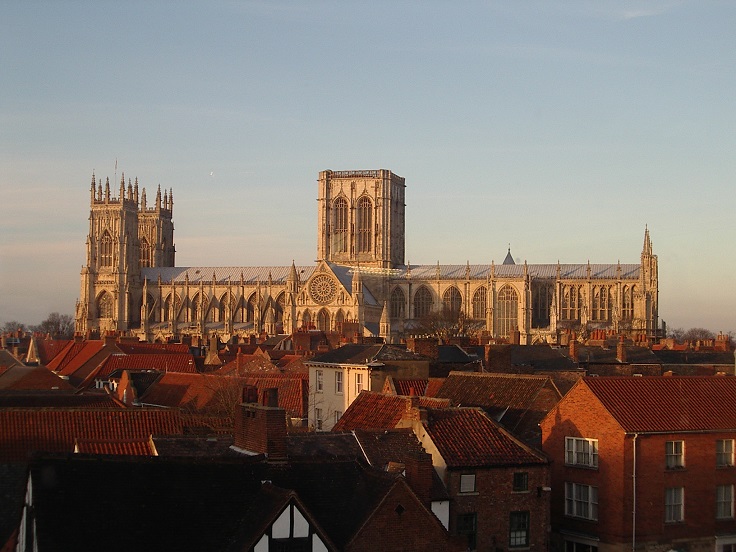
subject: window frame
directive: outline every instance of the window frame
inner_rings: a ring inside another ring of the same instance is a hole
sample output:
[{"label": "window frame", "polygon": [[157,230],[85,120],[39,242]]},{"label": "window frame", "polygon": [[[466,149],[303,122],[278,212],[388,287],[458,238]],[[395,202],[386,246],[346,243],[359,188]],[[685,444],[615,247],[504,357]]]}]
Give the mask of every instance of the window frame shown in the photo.
[{"label": "window frame", "polygon": [[319,431],[323,429],[323,419],[322,414],[323,416],[322,408],[318,407],[315,407],[315,430]]},{"label": "window frame", "polygon": [[[598,469],[598,439],[575,437],[565,437],[565,465],[569,466],[582,467],[592,469]],[[585,461],[586,455],[588,459]]]},{"label": "window frame", "polygon": [[335,394],[343,394],[343,374],[341,370],[337,370],[335,373]]},{"label": "window frame", "polygon": [[721,520],[734,519],[734,484],[716,485],[716,519]]},{"label": "window frame", "polygon": [[529,547],[530,543],[530,511],[512,511],[509,515],[509,548],[522,548]]},{"label": "window frame", "polygon": [[324,389],[324,371],[321,369],[317,369],[315,377],[315,393],[323,393]]},{"label": "window frame", "polygon": [[474,493],[477,491],[476,484],[476,474],[460,474],[459,487],[459,494],[465,494]]},{"label": "window frame", "polygon": [[477,546],[477,512],[467,512],[456,515],[456,534],[466,536],[469,550],[475,550]]},{"label": "window frame", "polygon": [[684,521],[684,487],[670,487],[665,489],[664,513],[665,523],[680,523]]},{"label": "window frame", "polygon": [[734,466],[734,439],[718,439],[716,442],[716,467],[721,468],[730,467]]},{"label": "window frame", "polygon": [[565,516],[580,519],[591,521],[598,521],[598,487],[590,485],[582,484],[571,482],[565,482]]},{"label": "window frame", "polygon": [[[514,472],[512,480],[512,492],[517,493],[529,492],[529,472]],[[518,483],[523,482],[523,485]]]},{"label": "window frame", "polygon": [[356,397],[365,389],[363,381],[363,374],[359,372],[355,372],[355,393]]},{"label": "window frame", "polygon": [[683,440],[674,440],[672,441],[666,441],[665,446],[665,468],[668,470],[676,470],[685,468],[685,444]]}]

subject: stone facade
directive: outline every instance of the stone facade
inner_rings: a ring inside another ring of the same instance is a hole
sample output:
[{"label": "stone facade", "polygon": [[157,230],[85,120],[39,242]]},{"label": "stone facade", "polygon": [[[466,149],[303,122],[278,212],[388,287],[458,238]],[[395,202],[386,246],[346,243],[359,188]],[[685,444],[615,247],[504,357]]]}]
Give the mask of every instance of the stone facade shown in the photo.
[{"label": "stone facade", "polygon": [[647,229],[638,264],[515,264],[510,252],[502,264],[405,265],[405,179],[387,170],[362,171],[322,171],[318,179],[317,265],[240,267],[174,267],[173,194],[158,191],[154,206],[146,205],[145,188],[139,198],[138,185],[122,179],[118,198],[111,197],[108,181],[103,191],[101,180],[92,183],[86,266],[82,269],[80,299],[77,306],[76,330],[83,334],[112,331],[129,333],[148,340],[166,340],[187,335],[203,337],[217,332],[224,339],[255,334],[291,333],[303,327],[335,331],[348,322],[356,324],[363,335],[383,337],[397,343],[426,317],[445,310],[472,322],[489,336],[523,344],[556,341],[559,331],[605,329],[647,340],[656,336],[658,325],[658,264]]}]

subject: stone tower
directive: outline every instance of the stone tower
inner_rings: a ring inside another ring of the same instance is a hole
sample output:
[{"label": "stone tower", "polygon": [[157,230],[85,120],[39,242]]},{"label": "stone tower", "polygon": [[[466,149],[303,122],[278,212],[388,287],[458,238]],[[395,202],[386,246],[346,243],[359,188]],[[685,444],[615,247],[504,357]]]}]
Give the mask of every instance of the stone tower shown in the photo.
[{"label": "stone tower", "polygon": [[124,173],[121,179],[118,197],[112,195],[108,177],[103,188],[101,179],[96,182],[93,173],[90,191],[90,210],[86,262],[81,272],[81,289],[76,315],[76,331],[80,333],[116,331],[139,327],[141,320],[141,309],[143,305],[141,271],[143,267],[174,267],[175,250],[173,240],[173,195],[171,191],[162,193],[159,186],[153,206],[148,207],[145,188],[140,195],[137,178],[134,185],[129,179],[126,187]]},{"label": "stone tower", "polygon": [[403,266],[405,253],[405,179],[386,169],[358,171],[322,171],[319,175],[318,214],[318,259],[341,264],[385,269]]}]

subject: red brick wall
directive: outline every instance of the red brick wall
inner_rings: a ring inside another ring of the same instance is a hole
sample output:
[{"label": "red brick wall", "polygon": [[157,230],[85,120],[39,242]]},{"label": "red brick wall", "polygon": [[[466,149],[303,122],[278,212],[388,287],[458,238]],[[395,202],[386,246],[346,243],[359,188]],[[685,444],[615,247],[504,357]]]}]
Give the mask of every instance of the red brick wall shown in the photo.
[{"label": "red brick wall", "polygon": [[[549,470],[547,465],[534,465],[503,468],[476,469],[476,493],[460,494],[460,478],[462,474],[473,473],[473,470],[448,470],[446,476],[446,484],[451,497],[450,518],[450,532],[456,535],[458,515],[475,512],[477,516],[477,550],[508,550],[510,513],[514,511],[530,511],[530,550],[547,550],[549,521],[550,493],[542,489],[549,486]],[[513,475],[517,472],[528,472],[528,492],[513,492]]]},{"label": "red brick wall", "polygon": [[431,550],[457,552],[466,550],[464,543],[450,537],[436,517],[418,501],[404,481],[399,481],[389,492],[378,508],[345,548],[346,552],[374,552],[378,550],[389,552]]},{"label": "red brick wall", "polygon": [[257,453],[266,453],[270,459],[286,458],[286,411],[280,408],[267,407],[251,404],[241,404],[236,414],[234,433],[234,445],[242,449]]},{"label": "red brick wall", "polygon": [[[552,461],[551,477],[553,490],[551,506],[553,533],[562,529],[599,536],[602,543],[618,544],[619,549],[630,547],[632,540],[633,483],[633,436],[625,436],[623,431],[584,385],[577,385],[541,424],[544,451]],[[736,437],[736,433],[682,433],[684,434],[642,435],[637,436],[636,481],[636,542],[647,549],[657,549],[657,543],[679,543],[692,549],[696,542],[712,543],[713,534],[736,534],[736,520],[720,521],[715,520],[716,498],[716,484],[736,484],[736,467],[716,469],[716,439]],[[597,522],[566,517],[564,513],[564,485],[565,481],[598,486],[599,518]],[[599,466],[597,470],[565,466],[565,436],[573,436],[598,439]],[[681,523],[665,523],[665,488],[685,486],[685,520]],[[682,439],[685,443],[685,468],[681,470],[665,470],[665,442]]]}]

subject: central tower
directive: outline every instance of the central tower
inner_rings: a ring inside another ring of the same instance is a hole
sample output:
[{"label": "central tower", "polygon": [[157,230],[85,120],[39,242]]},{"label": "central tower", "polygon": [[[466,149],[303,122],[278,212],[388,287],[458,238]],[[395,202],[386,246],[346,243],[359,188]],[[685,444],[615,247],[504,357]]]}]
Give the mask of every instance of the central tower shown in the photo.
[{"label": "central tower", "polygon": [[392,268],[404,265],[405,247],[405,179],[387,170],[337,171],[323,171],[319,173],[318,216],[318,259],[341,264],[381,268]]}]

